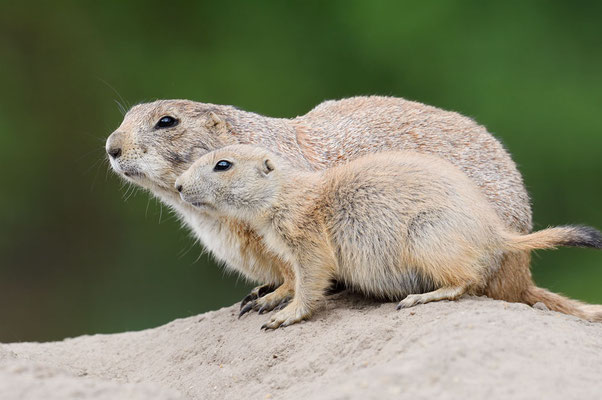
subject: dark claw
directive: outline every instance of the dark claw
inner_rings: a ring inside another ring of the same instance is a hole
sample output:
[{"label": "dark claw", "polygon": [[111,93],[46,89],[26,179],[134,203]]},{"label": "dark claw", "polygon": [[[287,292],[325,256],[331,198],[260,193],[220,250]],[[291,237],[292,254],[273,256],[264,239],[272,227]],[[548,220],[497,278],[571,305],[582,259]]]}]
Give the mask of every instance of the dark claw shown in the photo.
[{"label": "dark claw", "polygon": [[239,319],[245,314],[251,310],[252,310],[255,304],[255,302],[254,301],[245,305],[241,310],[238,317]]},{"label": "dark claw", "polygon": [[261,330],[265,330],[266,331],[278,329],[279,326],[273,327],[268,326],[268,323],[266,323],[261,326]]},{"label": "dark claw", "polygon": [[290,297],[285,297],[276,307],[275,306],[273,310],[276,311],[280,310],[286,307],[290,301]]},{"label": "dark claw", "polygon": [[260,309],[259,307],[258,314],[263,314],[268,312],[269,311],[270,311],[266,305],[263,305]]},{"label": "dark claw", "polygon": [[240,308],[242,309],[246,304],[253,300],[255,300],[259,298],[259,297],[263,297],[266,294],[273,292],[276,288],[277,287],[269,284],[265,284],[267,285],[260,286],[253,289],[241,302]]},{"label": "dark claw", "polygon": [[257,295],[255,293],[251,293],[245,297],[241,302],[240,309],[242,310],[245,305],[251,301],[257,299]]}]

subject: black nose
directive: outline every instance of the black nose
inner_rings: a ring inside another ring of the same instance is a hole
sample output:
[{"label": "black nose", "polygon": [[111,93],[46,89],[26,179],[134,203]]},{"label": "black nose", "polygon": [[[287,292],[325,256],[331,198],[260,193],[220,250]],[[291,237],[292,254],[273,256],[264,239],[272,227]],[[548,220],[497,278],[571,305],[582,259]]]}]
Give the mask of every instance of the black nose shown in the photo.
[{"label": "black nose", "polygon": [[119,157],[120,156],[122,152],[121,148],[112,148],[107,151],[107,152],[110,156],[111,157],[115,159]]},{"label": "black nose", "polygon": [[181,192],[183,188],[181,184],[176,186],[176,190],[179,192]]}]

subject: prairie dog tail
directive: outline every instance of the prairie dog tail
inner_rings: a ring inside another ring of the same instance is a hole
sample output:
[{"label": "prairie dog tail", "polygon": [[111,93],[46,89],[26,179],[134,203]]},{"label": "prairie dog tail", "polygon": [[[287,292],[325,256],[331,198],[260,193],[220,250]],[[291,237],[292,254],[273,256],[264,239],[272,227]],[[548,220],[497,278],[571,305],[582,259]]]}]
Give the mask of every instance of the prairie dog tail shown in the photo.
[{"label": "prairie dog tail", "polygon": [[552,249],[560,246],[575,247],[584,247],[602,249],[602,234],[597,230],[591,227],[585,226],[560,226],[546,229],[529,234],[524,235],[516,234],[507,234],[505,246],[508,251],[527,251],[539,249]]},{"label": "prairie dog tail", "polygon": [[[551,249],[560,246],[583,247],[602,249],[602,234],[594,228],[585,226],[561,226],[546,229],[525,235],[515,234],[507,234],[505,246],[508,251],[527,251],[539,249]],[[551,310],[573,315],[594,322],[602,322],[602,305],[591,305],[580,302],[535,286],[531,286],[522,294],[522,300],[526,303],[532,305],[538,302],[542,302]]]},{"label": "prairie dog tail", "polygon": [[531,286],[523,293],[523,301],[531,306],[538,302],[545,304],[549,309],[555,311],[576,316],[583,319],[593,322],[602,322],[602,305],[587,304],[576,300],[570,299],[562,295],[551,292],[543,288]]}]

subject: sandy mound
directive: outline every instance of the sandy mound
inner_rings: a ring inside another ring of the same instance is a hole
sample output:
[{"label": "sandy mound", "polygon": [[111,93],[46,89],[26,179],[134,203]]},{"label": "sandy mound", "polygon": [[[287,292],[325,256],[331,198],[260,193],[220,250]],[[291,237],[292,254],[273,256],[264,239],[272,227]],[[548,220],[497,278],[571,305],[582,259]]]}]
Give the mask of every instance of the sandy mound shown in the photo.
[{"label": "sandy mound", "polygon": [[0,399],[263,399],[267,398],[296,399],[435,398],[440,399],[489,398],[599,399],[602,394],[602,326],[558,313],[481,298],[464,298],[458,302],[433,303],[397,312],[392,303],[380,304],[342,293],[329,299],[325,308],[311,321],[270,332],[259,330],[267,315],[248,315],[238,321],[236,306],[173,322],[154,329],[120,334],[85,336],[54,343],[23,343],[0,346]]}]

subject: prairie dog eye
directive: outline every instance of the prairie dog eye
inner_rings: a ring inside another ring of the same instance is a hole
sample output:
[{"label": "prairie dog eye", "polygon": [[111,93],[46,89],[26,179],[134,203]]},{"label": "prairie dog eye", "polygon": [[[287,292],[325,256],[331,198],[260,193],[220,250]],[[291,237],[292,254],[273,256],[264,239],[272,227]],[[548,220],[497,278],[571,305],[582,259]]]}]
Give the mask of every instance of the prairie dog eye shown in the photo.
[{"label": "prairie dog eye", "polygon": [[178,124],[178,120],[173,117],[169,116],[164,116],[159,119],[159,120],[156,125],[155,128],[164,128],[176,126]]},{"label": "prairie dog eye", "polygon": [[225,171],[231,168],[232,167],[232,163],[226,160],[221,160],[217,162],[214,168],[214,171]]}]

